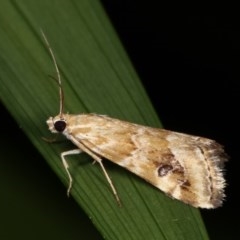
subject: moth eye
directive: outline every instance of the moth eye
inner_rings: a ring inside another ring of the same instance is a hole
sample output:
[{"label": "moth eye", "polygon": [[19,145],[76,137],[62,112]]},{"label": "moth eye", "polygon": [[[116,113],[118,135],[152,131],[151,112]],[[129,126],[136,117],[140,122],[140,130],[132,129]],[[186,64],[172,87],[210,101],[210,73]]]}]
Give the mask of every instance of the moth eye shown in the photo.
[{"label": "moth eye", "polygon": [[62,120],[58,120],[60,121],[56,121],[54,124],[54,128],[57,130],[55,131],[62,132],[65,130],[66,126],[66,122]]}]

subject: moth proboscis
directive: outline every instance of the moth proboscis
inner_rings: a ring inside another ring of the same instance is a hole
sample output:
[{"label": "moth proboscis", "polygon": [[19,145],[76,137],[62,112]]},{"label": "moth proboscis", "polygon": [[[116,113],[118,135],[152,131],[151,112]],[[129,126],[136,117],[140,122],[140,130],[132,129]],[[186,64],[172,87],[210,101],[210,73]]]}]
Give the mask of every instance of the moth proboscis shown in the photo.
[{"label": "moth proboscis", "polygon": [[78,154],[84,152],[91,156],[100,166],[107,180],[118,203],[120,204],[120,199],[112,181],[107,172],[102,162],[102,158],[107,159],[125,168],[144,179],[173,198],[180,200],[195,207],[206,208],[215,208],[222,205],[224,197],[225,180],[223,174],[223,166],[227,158],[222,146],[214,141],[206,138],[184,134],[166,130],[139,125],[101,115],[93,114],[81,114],[75,115],[63,113],[64,95],[61,82],[61,77],[55,57],[48,41],[42,30],[42,34],[54,64],[57,76],[57,80],[59,88],[60,106],[59,114],[55,117],[51,117],[47,120],[47,124],[51,133],[61,133],[67,137],[78,148],[65,152],[61,153],[61,159],[69,179],[69,184],[67,192],[68,196],[72,187],[72,177],[69,170],[69,166],[65,157],[69,155]]}]

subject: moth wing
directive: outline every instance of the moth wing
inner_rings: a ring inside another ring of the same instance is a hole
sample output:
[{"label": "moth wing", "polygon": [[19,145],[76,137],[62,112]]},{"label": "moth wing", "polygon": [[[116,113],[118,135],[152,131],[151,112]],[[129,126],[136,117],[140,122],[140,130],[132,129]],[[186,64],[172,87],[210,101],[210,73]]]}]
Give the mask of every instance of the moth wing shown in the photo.
[{"label": "moth wing", "polygon": [[85,125],[85,128],[81,127],[74,136],[79,141],[87,147],[90,151],[115,163],[129,170],[152,184],[169,195],[175,198],[197,207],[212,208],[221,205],[224,196],[223,191],[225,183],[222,174],[220,166],[225,159],[222,147],[212,140],[164,130],[141,126],[103,116],[95,115],[86,115],[90,118],[88,120],[94,128],[89,129],[89,125]]}]

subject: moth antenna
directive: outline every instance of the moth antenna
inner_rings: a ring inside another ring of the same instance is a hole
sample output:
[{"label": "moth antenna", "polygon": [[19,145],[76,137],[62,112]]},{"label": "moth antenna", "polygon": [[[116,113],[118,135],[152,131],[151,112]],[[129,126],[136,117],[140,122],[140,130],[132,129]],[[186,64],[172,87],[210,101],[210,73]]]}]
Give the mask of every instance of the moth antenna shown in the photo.
[{"label": "moth antenna", "polygon": [[55,79],[59,86],[59,90],[60,104],[60,108],[59,112],[60,118],[62,118],[63,110],[64,94],[62,87],[61,81],[61,77],[59,69],[57,64],[56,59],[54,55],[53,51],[45,34],[44,33],[42,29],[41,32],[41,33],[48,49],[54,64],[55,69],[57,74],[57,79],[53,78],[54,79]]}]

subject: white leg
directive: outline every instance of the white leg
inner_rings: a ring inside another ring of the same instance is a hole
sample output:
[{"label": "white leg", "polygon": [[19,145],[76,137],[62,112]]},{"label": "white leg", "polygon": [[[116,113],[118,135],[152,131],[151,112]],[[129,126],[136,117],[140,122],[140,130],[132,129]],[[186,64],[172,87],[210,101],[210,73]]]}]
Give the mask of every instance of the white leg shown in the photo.
[{"label": "white leg", "polygon": [[100,165],[105,176],[109,184],[116,199],[118,204],[120,205],[118,206],[121,206],[121,202],[116,190],[111,179],[110,178],[103,164],[102,165],[102,161],[98,161],[99,165]]},{"label": "white leg", "polygon": [[80,154],[82,151],[79,149],[73,149],[75,150],[65,151],[67,152],[62,152],[61,155],[62,162],[69,178],[69,184],[67,192],[68,197],[70,195],[70,191],[72,187],[72,181],[73,181],[70,173],[68,169],[69,169],[69,166],[65,158],[65,156],[69,155]]},{"label": "white leg", "polygon": [[[84,152],[91,156],[94,160],[94,162],[92,163],[98,162],[109,184],[116,199],[119,206],[121,206],[121,202],[116,190],[113,183],[108,174],[103,164],[102,163],[102,159],[88,148],[82,143],[74,138],[75,137],[72,137],[70,138],[73,143],[79,147],[79,149],[75,150],[69,151],[64,153],[68,153],[66,155],[72,154],[76,154],[80,153],[80,152]],[[68,174],[70,182],[68,190],[68,194],[69,194],[72,184],[72,179],[70,174],[68,170],[68,166],[65,159],[62,156],[63,163]],[[77,151],[79,150],[79,152]]]},{"label": "white leg", "polygon": [[121,202],[116,190],[111,179],[108,174],[102,162],[102,159],[94,153],[92,152],[84,146],[81,146],[81,149],[86,153],[91,156],[94,160],[93,164],[94,163],[97,162],[100,166],[110,186],[119,206],[121,206]]}]

